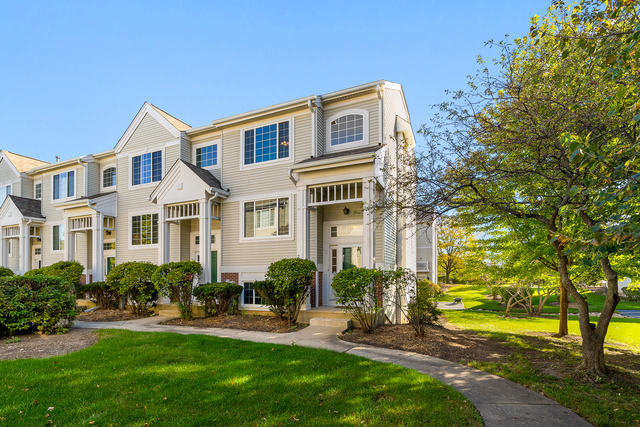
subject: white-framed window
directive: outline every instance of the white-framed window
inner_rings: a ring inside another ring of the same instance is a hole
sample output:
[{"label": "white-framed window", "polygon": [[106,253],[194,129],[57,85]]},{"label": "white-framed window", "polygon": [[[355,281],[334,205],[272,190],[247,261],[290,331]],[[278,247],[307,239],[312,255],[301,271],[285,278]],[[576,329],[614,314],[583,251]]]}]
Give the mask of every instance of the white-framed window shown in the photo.
[{"label": "white-framed window", "polygon": [[65,224],[60,224],[58,225],[52,225],[52,251],[63,251],[65,248]]},{"label": "white-framed window", "polygon": [[103,242],[103,251],[115,250],[116,249],[116,245],[115,242]]},{"label": "white-framed window", "polygon": [[106,188],[113,187],[116,185],[116,168],[115,166],[111,166],[102,170],[102,188]]},{"label": "white-framed window", "polygon": [[197,245],[201,244],[200,243],[200,236],[198,235],[196,235],[194,240],[194,244]]},{"label": "white-framed window", "polygon": [[11,195],[12,186],[10,185],[6,185],[8,186],[4,186],[0,187],[0,205],[5,200],[7,196]]},{"label": "white-framed window", "polygon": [[70,170],[72,171],[63,172],[52,176],[53,200],[59,200],[74,197],[75,193],[75,170]]},{"label": "white-framed window", "polygon": [[369,111],[362,109],[351,109],[332,115],[326,122],[326,151],[334,151],[344,149],[348,149],[359,146],[366,145],[369,143]]},{"label": "white-framed window", "polygon": [[291,216],[290,197],[279,197],[270,199],[247,201],[243,202],[243,238],[261,238],[279,236],[291,236]]},{"label": "white-framed window", "polygon": [[271,161],[289,158],[291,157],[291,120],[285,120],[280,122],[264,125],[250,129],[244,129],[242,133],[243,141],[243,165],[251,165]]},{"label": "white-framed window", "polygon": [[41,248],[37,247],[39,248],[34,248],[34,255],[41,255],[42,251],[41,253]]},{"label": "white-framed window", "polygon": [[253,282],[243,282],[243,295],[242,297],[243,305],[262,305],[262,300],[260,295],[253,287]]},{"label": "white-framed window", "polygon": [[158,243],[158,213],[149,213],[147,214],[133,215],[131,218],[131,246],[153,245]]},{"label": "white-framed window", "polygon": [[37,199],[41,200],[42,198],[42,183],[40,182],[38,182],[34,184],[34,198]]},{"label": "white-framed window", "polygon": [[9,257],[13,257],[13,239],[8,239],[7,249],[8,255]]},{"label": "white-framed window", "polygon": [[162,177],[162,150],[150,152],[131,157],[131,167],[132,173],[131,180],[132,186],[147,184],[161,181]]}]

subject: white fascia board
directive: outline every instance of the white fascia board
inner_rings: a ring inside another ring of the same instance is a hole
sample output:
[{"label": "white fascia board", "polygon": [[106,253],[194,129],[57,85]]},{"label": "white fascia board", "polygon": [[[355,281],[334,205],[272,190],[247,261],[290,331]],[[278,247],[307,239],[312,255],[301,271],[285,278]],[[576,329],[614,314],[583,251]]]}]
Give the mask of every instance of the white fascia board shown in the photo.
[{"label": "white fascia board", "polygon": [[315,95],[309,96],[286,102],[243,113],[212,121],[210,125],[192,129],[185,132],[188,134],[197,132],[205,129],[231,125],[236,122],[244,121],[251,118],[266,114],[271,114],[281,110],[284,111],[297,106],[302,106],[308,104],[308,100],[315,100]]},{"label": "white fascia board", "polygon": [[387,81],[383,80],[380,80],[373,82],[353,87],[334,92],[329,93],[321,95],[322,101],[328,100],[332,98],[340,97],[351,93],[364,91],[365,90],[374,88],[379,85],[382,85]]},{"label": "white fascia board", "polygon": [[398,133],[401,132],[404,134],[410,145],[410,148],[414,148],[416,145],[416,143],[411,123],[405,120],[398,116],[396,116],[396,130]]},{"label": "white fascia board", "polygon": [[74,165],[80,165],[79,160],[86,163],[94,162],[95,160],[92,155],[85,155],[62,161],[53,163],[34,168],[26,172],[27,175],[34,175],[40,173]]}]

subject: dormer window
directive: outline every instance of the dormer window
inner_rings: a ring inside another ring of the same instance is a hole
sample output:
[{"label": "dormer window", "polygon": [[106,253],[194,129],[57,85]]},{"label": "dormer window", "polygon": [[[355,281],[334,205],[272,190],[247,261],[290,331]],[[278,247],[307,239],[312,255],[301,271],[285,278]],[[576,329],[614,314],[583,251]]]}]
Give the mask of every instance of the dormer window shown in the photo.
[{"label": "dormer window", "polygon": [[365,110],[347,110],[331,116],[327,122],[327,151],[331,151],[345,149],[368,144],[369,111]]}]

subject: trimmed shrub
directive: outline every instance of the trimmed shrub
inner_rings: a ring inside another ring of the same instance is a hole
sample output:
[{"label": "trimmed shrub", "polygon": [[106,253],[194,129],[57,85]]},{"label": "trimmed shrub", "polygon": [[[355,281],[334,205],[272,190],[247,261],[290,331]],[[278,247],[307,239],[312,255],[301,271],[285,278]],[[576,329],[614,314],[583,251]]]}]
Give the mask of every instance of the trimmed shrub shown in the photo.
[{"label": "trimmed shrub", "polygon": [[403,313],[415,331],[417,336],[422,337],[425,335],[425,325],[436,323],[441,313],[437,308],[437,303],[436,298],[443,294],[440,286],[429,281],[425,280],[419,280],[416,275],[412,270],[399,267],[395,270],[385,271],[383,274],[384,288],[393,290],[394,297],[392,298],[391,303],[396,309]]},{"label": "trimmed shrub", "polygon": [[14,275],[13,271],[8,268],[4,267],[0,267],[0,277],[9,277],[14,276]]},{"label": "trimmed shrub", "polygon": [[[75,299],[72,292],[72,286],[66,280],[53,276],[35,275],[31,277],[17,276],[0,278],[0,325],[11,334],[21,330],[26,330],[35,325],[43,333],[61,332],[72,324],[79,311],[75,303]],[[65,319],[67,324],[61,325]]]},{"label": "trimmed shrub", "polygon": [[94,302],[103,309],[117,309],[119,305],[120,295],[118,292],[105,282],[95,282],[81,286],[80,291],[88,295],[89,299]]},{"label": "trimmed shrub", "polygon": [[257,281],[253,283],[253,288],[262,297],[262,304],[268,306],[269,310],[276,315],[282,320],[286,320],[286,313],[287,311],[283,294],[276,289],[274,281],[268,280],[263,281]]},{"label": "trimmed shrub", "polygon": [[635,284],[631,284],[628,286],[620,289],[624,292],[624,293],[629,301],[640,302],[640,285]]},{"label": "trimmed shrub", "polygon": [[71,283],[74,287],[79,285],[80,279],[85,268],[77,261],[61,261],[45,267],[28,271],[24,276],[27,277],[33,277],[39,275],[54,276],[59,277]]},{"label": "trimmed shrub", "polygon": [[275,262],[270,265],[267,271],[266,279],[273,284],[269,289],[271,295],[264,297],[268,300],[275,301],[282,304],[285,313],[276,312],[282,319],[286,318],[290,325],[296,323],[301,307],[305,302],[309,292],[316,267],[315,262],[298,258],[291,259],[283,259]]},{"label": "trimmed shrub", "polygon": [[201,285],[193,290],[194,297],[205,307],[205,313],[217,316],[228,312],[231,304],[239,298],[243,290],[242,286],[233,283],[218,282]]},{"label": "trimmed shrub", "polygon": [[134,261],[120,264],[113,268],[107,277],[106,283],[121,295],[126,295],[128,301],[132,309],[135,314],[145,314],[150,306],[157,301],[158,289],[152,281],[152,275],[158,267],[150,262],[138,262]]},{"label": "trimmed shrub", "polygon": [[414,295],[411,296],[407,305],[407,310],[406,314],[409,322],[416,332],[418,336],[423,337],[425,334],[425,326],[431,324],[436,324],[442,312],[437,309],[437,303],[436,298],[442,293],[438,285],[426,280],[421,280],[416,283],[416,289]]},{"label": "trimmed shrub", "polygon": [[376,313],[381,304],[376,297],[376,281],[383,281],[383,274],[381,270],[362,268],[356,268],[344,269],[336,273],[331,284],[335,296],[339,304],[345,307],[345,310],[350,313],[361,326],[364,333],[372,333],[376,327]]},{"label": "trimmed shrub", "polygon": [[172,302],[176,302],[180,312],[181,318],[188,320],[192,318],[193,285],[194,281],[198,281],[203,267],[196,261],[188,260],[190,261],[174,262],[163,264],[156,269],[152,276],[152,281],[157,289],[164,295],[170,298]]}]

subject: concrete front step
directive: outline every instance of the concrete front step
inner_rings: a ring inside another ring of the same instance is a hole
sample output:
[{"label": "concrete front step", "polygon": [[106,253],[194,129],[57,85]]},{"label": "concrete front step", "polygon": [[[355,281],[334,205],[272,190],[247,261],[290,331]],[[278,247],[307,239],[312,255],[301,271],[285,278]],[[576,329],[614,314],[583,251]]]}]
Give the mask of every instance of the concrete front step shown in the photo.
[{"label": "concrete front step", "polygon": [[352,323],[350,319],[329,318],[321,317],[314,317],[309,322],[310,326],[318,326],[336,328],[341,328],[345,330],[350,328]]},{"label": "concrete front step", "polygon": [[158,315],[167,317],[171,317],[175,318],[180,317],[180,313],[179,310],[175,309],[161,309],[158,311]]}]

